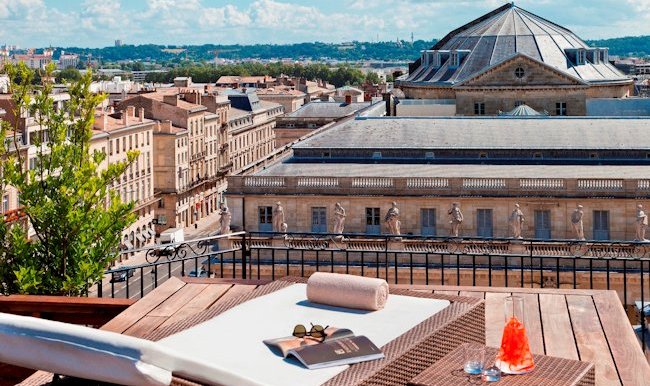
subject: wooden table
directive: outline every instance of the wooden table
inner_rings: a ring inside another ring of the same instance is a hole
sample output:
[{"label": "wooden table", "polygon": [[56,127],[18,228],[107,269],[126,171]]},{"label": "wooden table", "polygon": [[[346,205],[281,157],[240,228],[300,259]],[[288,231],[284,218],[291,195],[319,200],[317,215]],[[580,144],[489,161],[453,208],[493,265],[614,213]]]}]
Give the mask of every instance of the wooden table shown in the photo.
[{"label": "wooden table", "polygon": [[[486,299],[486,342],[488,346],[498,347],[504,322],[504,298],[513,294],[519,294],[525,297],[528,333],[533,353],[592,362],[596,368],[596,385],[647,385],[650,380],[650,368],[615,291],[537,289],[437,286],[410,286],[400,285],[393,287],[421,291],[432,291],[436,293],[478,297]],[[141,337],[177,322],[206,309],[212,308],[233,298],[249,292],[269,281],[246,281],[238,280],[172,277],[163,284],[102,327],[103,329]],[[24,384],[36,384],[27,380]],[[29,379],[35,379],[42,372]]]}]

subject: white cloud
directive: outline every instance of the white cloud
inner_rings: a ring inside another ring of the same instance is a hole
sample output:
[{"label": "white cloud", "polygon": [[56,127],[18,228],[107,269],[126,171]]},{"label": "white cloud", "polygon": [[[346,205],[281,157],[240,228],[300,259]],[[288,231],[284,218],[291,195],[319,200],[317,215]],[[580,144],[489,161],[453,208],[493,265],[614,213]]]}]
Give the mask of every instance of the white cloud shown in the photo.
[{"label": "white cloud", "polygon": [[[212,43],[275,43],[315,41],[375,40],[378,34],[381,40],[407,39],[413,31],[417,39],[441,38],[446,33],[504,4],[504,0],[330,0],[323,2],[298,3],[299,0],[255,0],[251,4],[230,0],[148,0],[141,2],[114,0],[74,0],[79,6],[65,11],[57,9],[58,1],[40,0],[0,0],[0,36],[8,43],[17,43],[23,46],[68,45],[94,46],[109,45],[113,39],[120,38],[126,43],[189,44]],[[517,5],[541,16],[566,26],[584,38],[650,34],[650,0],[594,0],[572,1],[569,5],[563,0],[518,0]]]}]

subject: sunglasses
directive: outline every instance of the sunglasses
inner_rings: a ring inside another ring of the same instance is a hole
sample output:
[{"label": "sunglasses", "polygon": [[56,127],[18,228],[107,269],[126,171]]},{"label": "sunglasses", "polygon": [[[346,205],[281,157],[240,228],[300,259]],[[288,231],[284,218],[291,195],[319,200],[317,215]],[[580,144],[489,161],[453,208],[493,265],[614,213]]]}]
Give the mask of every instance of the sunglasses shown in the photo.
[{"label": "sunglasses", "polygon": [[313,338],[320,339],[322,343],[328,335],[324,332],[329,326],[324,327],[324,328],[320,325],[314,325],[310,323],[312,327],[308,332],[305,326],[301,324],[295,325],[292,335],[299,338],[303,338],[306,336],[310,336]]}]

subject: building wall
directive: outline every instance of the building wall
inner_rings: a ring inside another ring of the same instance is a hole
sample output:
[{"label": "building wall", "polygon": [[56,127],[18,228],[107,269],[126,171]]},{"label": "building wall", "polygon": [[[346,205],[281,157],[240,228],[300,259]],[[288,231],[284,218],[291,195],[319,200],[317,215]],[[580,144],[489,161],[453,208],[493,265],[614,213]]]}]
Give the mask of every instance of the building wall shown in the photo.
[{"label": "building wall", "polygon": [[536,89],[502,90],[498,92],[494,91],[477,89],[473,90],[457,90],[456,105],[457,115],[466,116],[474,115],[474,103],[485,103],[485,115],[497,115],[501,112],[506,112],[516,108],[516,102],[522,102],[527,105],[540,112],[546,111],[551,115],[556,115],[556,104],[561,102],[566,103],[567,115],[572,116],[582,116],[586,115],[586,97],[584,89]]},{"label": "building wall", "polygon": [[457,112],[456,109],[456,99],[447,99],[445,100],[401,100],[399,104],[396,105],[397,116],[455,116]]},{"label": "building wall", "polygon": [[[366,233],[366,208],[380,207],[381,233],[387,233],[383,219],[392,202],[396,201],[399,208],[402,234],[421,234],[420,209],[433,208],[436,212],[437,236],[448,236],[450,232],[448,212],[453,202],[459,202],[464,216],[461,235],[469,237],[477,235],[477,209],[493,209],[493,237],[511,237],[508,219],[515,203],[519,203],[526,219],[523,229],[523,236],[527,238],[535,238],[535,224],[534,211],[539,210],[550,210],[551,228],[551,239],[575,238],[570,221],[571,215],[577,204],[583,205],[584,216],[583,220],[585,237],[590,240],[593,236],[593,210],[609,211],[610,240],[633,240],[635,236],[635,227],[636,205],[643,202],[633,199],[587,199],[541,198],[500,198],[406,197],[322,196],[318,195],[310,196],[248,195],[244,199],[238,195],[228,195],[228,201],[233,214],[233,225],[244,226],[247,231],[258,231],[258,206],[273,206],[278,201],[282,202],[285,212],[285,218],[289,232],[311,232],[312,207],[325,207],[327,215],[327,230],[332,232],[334,204],[339,201],[346,211],[345,232],[356,233]],[[650,203],[646,203],[646,208],[650,208]]]},{"label": "building wall", "polygon": [[230,159],[233,164],[233,174],[247,165],[255,162],[265,157],[274,150],[274,129],[276,126],[276,117],[282,114],[282,107],[276,105],[264,110],[254,112],[242,117],[233,118],[229,122],[228,132],[230,141],[229,146]]},{"label": "building wall", "polygon": [[282,105],[285,113],[290,113],[295,111],[305,104],[305,94],[297,95],[297,96],[281,94],[258,94],[258,98],[261,100],[277,103]]},{"label": "building wall", "polygon": [[112,129],[103,125],[101,116],[96,119],[96,125],[103,129],[102,135],[98,135],[92,138],[90,151],[102,151],[108,154],[103,166],[128,161],[128,151],[138,151],[139,155],[127,169],[120,179],[113,182],[110,188],[118,193],[124,202],[133,201],[136,215],[136,221],[122,232],[123,240],[128,240],[136,249],[153,242],[153,237],[149,237],[146,229],[155,230],[153,224],[156,201],[154,196],[153,139],[153,130],[155,126],[155,122],[141,120],[135,116],[133,109],[125,111],[126,116],[122,120],[124,127]]},{"label": "building wall", "polygon": [[586,104],[587,116],[650,116],[650,98],[594,98],[592,99],[587,99]]}]

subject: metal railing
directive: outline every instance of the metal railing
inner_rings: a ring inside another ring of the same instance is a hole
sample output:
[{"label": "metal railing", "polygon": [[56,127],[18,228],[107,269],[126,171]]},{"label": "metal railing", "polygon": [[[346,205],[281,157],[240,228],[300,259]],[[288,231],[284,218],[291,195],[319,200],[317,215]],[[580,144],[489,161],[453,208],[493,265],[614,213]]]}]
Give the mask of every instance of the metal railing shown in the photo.
[{"label": "metal railing", "polygon": [[381,278],[396,284],[411,284],[533,288],[537,287],[615,290],[626,309],[631,310],[636,301],[641,301],[637,324],[641,324],[642,342],[645,342],[645,298],[650,290],[650,243],[623,241],[513,239],[509,238],[465,238],[383,235],[309,233],[238,232],[232,234],[196,239],[174,244],[155,245],[136,250],[124,251],[127,255],[143,255],[147,263],[135,266],[124,267],[108,270],[105,281],[97,283],[96,296],[139,298],[173,276],[189,276],[243,279],[275,279],[285,276],[307,276],[316,271],[336,272]]}]

